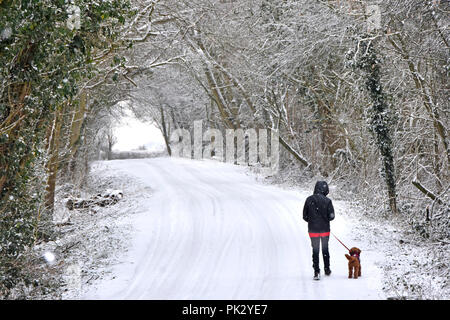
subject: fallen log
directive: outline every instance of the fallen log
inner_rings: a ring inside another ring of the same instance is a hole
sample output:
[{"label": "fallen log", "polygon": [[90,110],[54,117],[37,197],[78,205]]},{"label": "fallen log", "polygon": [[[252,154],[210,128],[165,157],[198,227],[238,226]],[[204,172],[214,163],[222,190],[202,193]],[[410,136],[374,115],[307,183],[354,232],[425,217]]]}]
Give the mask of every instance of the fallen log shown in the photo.
[{"label": "fallen log", "polygon": [[123,192],[119,190],[108,190],[104,193],[100,193],[88,199],[75,198],[71,198],[66,201],[66,206],[69,210],[78,209],[83,209],[92,207],[97,206],[103,207],[117,203],[119,200],[123,198]]}]

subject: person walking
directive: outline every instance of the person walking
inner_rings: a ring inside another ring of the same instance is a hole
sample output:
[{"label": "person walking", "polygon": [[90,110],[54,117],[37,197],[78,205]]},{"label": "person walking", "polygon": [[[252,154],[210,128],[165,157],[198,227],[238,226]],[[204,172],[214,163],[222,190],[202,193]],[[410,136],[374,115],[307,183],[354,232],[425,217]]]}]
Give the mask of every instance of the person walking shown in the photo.
[{"label": "person walking", "polygon": [[314,194],[308,197],[305,202],[303,212],[303,220],[308,222],[308,232],[311,240],[312,250],[312,256],[314,272],[314,280],[320,280],[319,254],[320,248],[320,243],[322,246],[322,251],[325,275],[331,275],[330,262],[330,256],[328,246],[330,231],[330,223],[335,217],[332,201],[327,196],[329,192],[329,188],[327,182],[323,181],[317,181],[314,188]]}]

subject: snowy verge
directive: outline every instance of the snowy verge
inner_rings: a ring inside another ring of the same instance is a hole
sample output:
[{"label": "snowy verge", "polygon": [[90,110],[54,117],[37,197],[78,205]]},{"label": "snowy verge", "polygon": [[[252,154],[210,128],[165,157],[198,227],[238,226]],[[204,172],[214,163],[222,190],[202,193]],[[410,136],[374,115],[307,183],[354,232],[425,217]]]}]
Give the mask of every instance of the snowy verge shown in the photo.
[{"label": "snowy verge", "polygon": [[[141,184],[134,178],[110,168],[107,161],[92,163],[87,183],[82,190],[71,190],[69,185],[62,186],[57,194],[54,218],[55,227],[59,236],[56,240],[38,245],[33,249],[42,256],[52,258],[46,262],[59,269],[61,277],[61,286],[57,295],[62,299],[79,299],[83,294],[83,290],[99,279],[106,279],[111,276],[110,268],[120,260],[120,256],[128,250],[130,237],[133,229],[132,216],[140,211],[140,200],[147,197],[151,197],[152,191],[149,187]],[[71,210],[67,208],[67,195],[85,198],[99,194],[108,194],[119,188],[123,194],[108,206],[91,206]]]}]

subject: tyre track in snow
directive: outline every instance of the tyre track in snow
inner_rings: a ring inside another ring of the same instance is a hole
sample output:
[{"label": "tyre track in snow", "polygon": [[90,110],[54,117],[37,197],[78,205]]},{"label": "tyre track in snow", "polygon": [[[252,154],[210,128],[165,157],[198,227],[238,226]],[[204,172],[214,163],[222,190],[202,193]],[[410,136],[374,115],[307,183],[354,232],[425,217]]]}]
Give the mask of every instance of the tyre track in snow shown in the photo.
[{"label": "tyre track in snow", "polygon": [[[107,165],[119,172],[124,172],[152,188],[156,192],[149,198],[145,197],[141,204],[146,210],[134,217],[135,232],[129,252],[123,254],[122,263],[113,268],[114,279],[100,281],[87,290],[84,298],[91,299],[375,299],[379,297],[378,289],[362,278],[358,280],[347,280],[347,262],[339,245],[330,238],[332,276],[319,281],[312,281],[311,250],[306,223],[300,218],[304,201],[310,192],[295,192],[260,184],[251,176],[245,174],[244,168],[208,160],[198,161],[183,159],[159,158],[155,159],[125,160],[109,161]],[[337,214],[336,222],[345,239],[345,223],[339,216],[340,205],[335,203]]]}]

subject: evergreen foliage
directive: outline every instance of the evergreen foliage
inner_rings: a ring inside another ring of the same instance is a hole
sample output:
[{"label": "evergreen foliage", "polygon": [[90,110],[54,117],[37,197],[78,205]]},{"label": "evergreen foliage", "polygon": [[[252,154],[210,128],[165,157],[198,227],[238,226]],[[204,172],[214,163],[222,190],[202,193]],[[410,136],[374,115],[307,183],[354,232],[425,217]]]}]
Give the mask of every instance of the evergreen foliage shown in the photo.
[{"label": "evergreen foliage", "polygon": [[365,86],[372,102],[372,108],[369,113],[371,118],[369,119],[370,129],[374,136],[379,151],[382,158],[383,170],[383,175],[388,191],[390,208],[392,213],[397,213],[396,196],[396,186],[393,150],[393,145],[391,135],[392,118],[387,99],[382,87],[380,72],[380,61],[375,50],[373,40],[368,37],[359,41],[359,48],[357,54],[355,66],[360,69],[365,73]]},{"label": "evergreen foliage", "polygon": [[120,0],[106,1],[94,1],[82,0],[73,2],[80,10],[80,27],[70,27],[67,22],[73,12],[69,9],[71,4],[63,0],[18,1],[12,0],[0,1],[0,216],[0,292],[6,293],[20,277],[21,267],[19,259],[22,252],[34,242],[40,233],[36,230],[42,211],[41,204],[45,173],[43,167],[46,162],[46,133],[51,132],[53,112],[76,96],[83,82],[96,74],[95,56],[98,50],[109,48],[118,36],[119,26],[123,24],[129,8],[129,2]]}]

